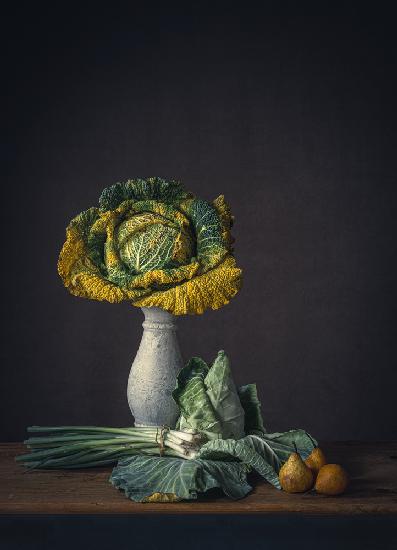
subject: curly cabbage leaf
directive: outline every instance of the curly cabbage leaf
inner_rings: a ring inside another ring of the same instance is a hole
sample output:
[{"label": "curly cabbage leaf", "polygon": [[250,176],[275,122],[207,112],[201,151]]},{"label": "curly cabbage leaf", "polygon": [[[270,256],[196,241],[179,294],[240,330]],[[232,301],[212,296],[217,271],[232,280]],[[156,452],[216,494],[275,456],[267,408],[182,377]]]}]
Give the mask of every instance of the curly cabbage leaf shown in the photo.
[{"label": "curly cabbage leaf", "polygon": [[237,293],[241,286],[241,271],[236,265],[231,245],[233,241],[230,231],[233,219],[229,207],[221,195],[212,203],[196,198],[185,190],[180,183],[156,178],[150,178],[146,180],[138,179],[116,184],[103,190],[99,200],[99,208],[92,208],[81,213],[71,221],[66,231],[67,238],[59,256],[58,271],[67,289],[74,295],[114,303],[126,300],[139,307],[160,307],[176,315],[203,313],[207,308],[217,309],[228,303]]}]

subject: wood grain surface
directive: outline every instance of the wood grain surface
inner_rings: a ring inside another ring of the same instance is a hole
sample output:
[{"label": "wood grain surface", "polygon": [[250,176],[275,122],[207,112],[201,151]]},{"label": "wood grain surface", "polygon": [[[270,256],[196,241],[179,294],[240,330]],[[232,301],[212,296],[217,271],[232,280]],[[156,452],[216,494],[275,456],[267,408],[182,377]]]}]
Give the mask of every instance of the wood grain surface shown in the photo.
[{"label": "wood grain surface", "polygon": [[195,501],[165,504],[157,503],[138,504],[129,500],[108,482],[111,471],[110,467],[68,471],[28,471],[14,462],[14,457],[23,452],[23,445],[15,443],[0,443],[0,515],[39,514],[145,514],[149,513],[176,514],[281,514],[324,515],[397,514],[397,443],[374,442],[368,443],[345,442],[323,444],[328,461],[342,464],[348,471],[351,481],[348,491],[343,495],[336,497],[327,497],[313,493],[290,495],[277,490],[267,483],[253,476],[251,483],[255,489],[245,498],[235,502],[216,492],[207,493]]}]

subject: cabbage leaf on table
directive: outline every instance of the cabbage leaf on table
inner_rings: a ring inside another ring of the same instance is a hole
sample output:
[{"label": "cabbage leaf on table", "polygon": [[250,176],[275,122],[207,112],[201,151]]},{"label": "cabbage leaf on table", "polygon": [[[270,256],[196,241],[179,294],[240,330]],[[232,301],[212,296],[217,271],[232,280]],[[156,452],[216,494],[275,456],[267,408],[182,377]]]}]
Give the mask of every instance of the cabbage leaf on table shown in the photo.
[{"label": "cabbage leaf on table", "polygon": [[148,457],[139,455],[127,459],[121,460],[114,469],[110,481],[116,487],[124,490],[127,497],[138,502],[149,502],[158,501],[167,502],[197,499],[198,493],[202,493],[214,488],[221,488],[226,495],[233,499],[243,498],[252,489],[247,480],[248,466],[241,462],[222,461],[197,459],[189,460],[167,457]]},{"label": "cabbage leaf on table", "polygon": [[193,357],[179,373],[173,396],[182,411],[176,428],[182,430],[196,430],[206,435],[209,441],[201,447],[195,459],[187,460],[176,458],[134,456],[120,461],[113,471],[110,481],[117,487],[124,490],[127,497],[139,502],[157,501],[166,502],[197,498],[198,494],[217,487],[232,499],[242,498],[252,489],[247,480],[247,474],[252,471],[256,472],[278,489],[280,489],[278,474],[281,466],[288,458],[296,446],[303,459],[307,458],[317,442],[303,430],[291,430],[284,433],[267,433],[263,421],[255,383],[237,389],[232,378],[229,361],[225,353],[221,350],[210,368],[201,358]]}]

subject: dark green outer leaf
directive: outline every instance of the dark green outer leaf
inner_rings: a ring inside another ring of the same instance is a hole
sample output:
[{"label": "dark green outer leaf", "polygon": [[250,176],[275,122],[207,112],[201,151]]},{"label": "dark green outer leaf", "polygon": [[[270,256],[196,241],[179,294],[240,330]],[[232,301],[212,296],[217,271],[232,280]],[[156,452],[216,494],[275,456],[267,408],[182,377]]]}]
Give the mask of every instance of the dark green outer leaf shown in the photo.
[{"label": "dark green outer leaf", "polygon": [[294,452],[294,442],[303,459],[306,459],[317,444],[316,440],[308,435],[307,431],[300,429],[295,429],[280,433],[265,434],[261,435],[262,439],[268,442],[276,453],[282,463],[286,461],[292,452]]},{"label": "dark green outer leaf", "polygon": [[277,473],[281,465],[277,457],[265,442],[254,436],[247,436],[237,441],[233,439],[221,440],[214,440],[207,443],[201,448],[199,455],[202,459],[224,460],[234,458],[239,460],[254,470],[278,489],[280,486]]},{"label": "dark green outer leaf", "polygon": [[197,242],[197,255],[201,265],[202,271],[205,272],[219,264],[229,251],[228,243],[224,243],[223,234],[222,221],[218,212],[214,206],[206,201],[199,199],[195,199],[190,205],[187,211],[184,212],[191,221],[194,228]]},{"label": "dark green outer leaf", "polygon": [[175,395],[179,395],[179,392],[183,391],[183,387],[187,384],[187,382],[196,376],[200,376],[204,379],[208,372],[209,368],[206,362],[202,359],[198,357],[192,357],[185,366],[180,371],[177,378],[177,388],[175,391]]},{"label": "dark green outer leaf", "polygon": [[245,420],[244,429],[246,434],[249,434],[253,432],[257,432],[266,433],[261,412],[261,404],[258,398],[256,384],[249,384],[240,387],[238,390],[238,394],[240,401],[245,413]]},{"label": "dark green outer leaf", "polygon": [[303,459],[306,459],[315,446],[305,430],[291,430],[284,433],[265,434],[257,435],[249,435],[237,441],[232,439],[224,440],[215,440],[207,442],[201,449],[199,455],[201,459],[226,460],[230,460],[231,457],[241,461],[251,468],[276,487],[280,489],[280,485],[278,477],[278,473],[282,465],[294,450],[294,442]]},{"label": "dark green outer leaf", "polygon": [[145,179],[139,179],[129,180],[123,183],[117,183],[104,189],[101,194],[99,201],[101,210],[113,210],[125,200],[141,201],[144,200],[155,200],[168,203],[177,203],[182,200],[191,196],[183,187],[179,182],[171,181],[166,181],[157,177]]},{"label": "dark green outer leaf", "polygon": [[110,482],[116,487],[124,490],[127,497],[140,503],[147,497],[155,493],[170,493],[175,495],[180,499],[196,499],[199,492],[203,492],[216,487],[220,487],[228,497],[235,499],[242,498],[251,490],[251,486],[247,483],[246,478],[248,469],[244,464],[236,462],[226,462],[207,460],[187,460],[175,458],[149,457],[137,456],[119,462],[112,472]]}]

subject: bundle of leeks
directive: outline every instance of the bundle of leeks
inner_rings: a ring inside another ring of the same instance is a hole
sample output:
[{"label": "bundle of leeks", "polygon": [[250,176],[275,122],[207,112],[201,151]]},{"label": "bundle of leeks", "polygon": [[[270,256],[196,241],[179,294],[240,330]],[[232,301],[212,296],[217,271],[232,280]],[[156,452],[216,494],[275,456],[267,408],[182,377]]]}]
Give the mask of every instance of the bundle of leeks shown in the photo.
[{"label": "bundle of leeks", "polygon": [[200,433],[174,430],[167,427],[154,427],[150,426],[140,427],[115,428],[109,427],[77,426],[46,427],[32,426],[26,429],[30,434],[43,434],[30,436],[24,443],[31,452],[19,456],[15,459],[29,469],[58,469],[83,468],[108,465],[115,463],[120,459],[137,454],[178,457],[186,459],[191,459],[195,458],[200,447],[204,441]]}]

